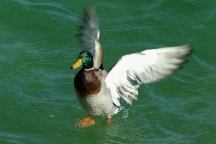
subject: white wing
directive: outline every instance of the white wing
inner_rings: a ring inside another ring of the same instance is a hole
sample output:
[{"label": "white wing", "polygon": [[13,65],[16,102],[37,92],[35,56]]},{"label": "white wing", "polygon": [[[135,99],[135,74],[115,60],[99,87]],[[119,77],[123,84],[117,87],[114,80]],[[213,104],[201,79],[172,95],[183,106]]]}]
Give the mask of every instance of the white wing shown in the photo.
[{"label": "white wing", "polygon": [[143,83],[149,83],[157,81],[165,78],[170,75],[174,74],[181,66],[185,62],[184,58],[192,52],[192,49],[187,45],[183,45],[185,46],[181,46],[165,48],[145,50],[139,53],[136,53],[123,56],[111,70],[108,75],[105,81],[107,86],[111,90],[113,101],[115,105],[120,106],[120,104],[118,100],[121,96],[127,103],[132,104],[133,99],[137,99],[139,85]]}]

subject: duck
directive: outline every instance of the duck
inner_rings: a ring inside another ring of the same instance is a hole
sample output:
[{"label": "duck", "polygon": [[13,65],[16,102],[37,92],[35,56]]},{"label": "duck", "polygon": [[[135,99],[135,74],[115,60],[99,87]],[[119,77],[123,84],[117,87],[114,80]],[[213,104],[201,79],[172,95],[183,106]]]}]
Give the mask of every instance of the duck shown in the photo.
[{"label": "duck", "polygon": [[122,108],[121,100],[123,100],[131,106],[134,100],[137,100],[138,92],[140,85],[152,83],[166,78],[176,73],[187,61],[188,56],[192,53],[192,48],[188,45],[148,49],[142,51],[124,55],[111,67],[109,71],[105,70],[103,64],[103,50],[100,41],[100,31],[95,8],[93,7],[84,8],[83,16],[78,29],[78,33],[76,36],[80,44],[81,49],[75,61],[71,66],[71,70],[79,69],[79,70],[74,79],[74,86],[77,98],[83,108],[86,112],[86,116],[77,123],[77,126],[83,128],[95,125],[96,123],[95,116],[100,116],[107,117],[107,124],[111,124],[113,115],[117,114]]}]

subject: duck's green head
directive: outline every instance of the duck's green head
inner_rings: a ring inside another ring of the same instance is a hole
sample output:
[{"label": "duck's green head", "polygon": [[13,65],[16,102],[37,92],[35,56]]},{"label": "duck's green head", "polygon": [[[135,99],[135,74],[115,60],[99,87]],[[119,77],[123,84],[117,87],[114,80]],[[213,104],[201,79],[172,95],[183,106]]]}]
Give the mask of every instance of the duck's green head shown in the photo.
[{"label": "duck's green head", "polygon": [[77,59],[77,61],[73,64],[71,65],[71,69],[76,69],[82,66],[84,69],[89,69],[93,67],[93,57],[91,53],[87,51],[84,51],[80,52],[80,53]]}]

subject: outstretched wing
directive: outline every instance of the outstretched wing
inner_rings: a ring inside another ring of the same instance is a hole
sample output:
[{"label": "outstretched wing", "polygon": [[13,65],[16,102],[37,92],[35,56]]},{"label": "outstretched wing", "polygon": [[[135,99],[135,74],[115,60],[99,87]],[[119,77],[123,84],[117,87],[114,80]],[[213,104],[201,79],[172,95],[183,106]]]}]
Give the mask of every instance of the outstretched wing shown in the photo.
[{"label": "outstretched wing", "polygon": [[94,57],[94,66],[97,68],[99,68],[102,63],[102,49],[100,44],[99,39],[100,34],[99,27],[97,19],[96,12],[95,8],[91,7],[85,8],[83,18],[79,27],[79,32],[77,35],[77,37],[80,43],[81,49],[84,50],[91,52]]},{"label": "outstretched wing", "polygon": [[85,50],[92,50],[90,51],[94,52],[95,44],[95,40],[97,36],[97,34],[99,30],[98,22],[97,21],[96,12],[94,8],[93,7],[89,7],[89,8],[84,9],[83,19],[82,20],[79,27],[79,33],[77,35],[78,39],[80,42],[81,48]]},{"label": "outstretched wing", "polygon": [[127,103],[132,104],[133,99],[137,99],[139,85],[143,83],[149,83],[157,81],[165,78],[175,73],[181,66],[185,62],[184,58],[192,52],[192,49],[187,45],[183,45],[185,46],[181,46],[165,48],[145,50],[139,53],[136,53],[123,56],[111,70],[108,75],[105,81],[107,86],[111,90],[113,101],[115,105],[120,106],[120,104],[118,100],[121,96]]}]

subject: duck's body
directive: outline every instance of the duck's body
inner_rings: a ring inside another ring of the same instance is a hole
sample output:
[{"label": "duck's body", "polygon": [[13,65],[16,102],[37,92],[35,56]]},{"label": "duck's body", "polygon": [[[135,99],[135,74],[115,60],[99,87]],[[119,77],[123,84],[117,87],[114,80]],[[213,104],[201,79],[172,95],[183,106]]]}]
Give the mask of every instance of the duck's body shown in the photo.
[{"label": "duck's body", "polygon": [[82,106],[87,112],[89,115],[98,116],[110,116],[114,113],[116,109],[114,105],[113,106],[112,98],[110,90],[106,87],[105,81],[106,75],[107,77],[107,72],[104,70],[93,68],[89,70],[81,69],[76,76],[74,80],[74,83],[77,94],[77,96]]},{"label": "duck's body", "polygon": [[99,40],[99,30],[98,25],[96,19],[96,14],[94,9],[90,8],[85,10],[84,18],[79,31],[78,37],[81,43],[81,45],[84,49],[80,53],[76,63],[71,66],[72,70],[82,66],[82,68],[75,77],[74,82],[75,89],[77,93],[77,96],[81,104],[86,111],[87,112],[88,118],[81,120],[79,124],[80,127],[86,127],[94,124],[95,122],[89,118],[91,116],[107,116],[110,123],[111,121],[111,116],[119,112],[121,105],[119,99],[121,98],[131,105],[132,105],[133,100],[137,100],[138,93],[138,89],[141,84],[145,84],[154,82],[165,78],[169,76],[174,74],[185,62],[185,57],[191,53],[192,49],[187,45],[173,47],[154,49],[145,50],[137,53],[129,54],[122,57],[112,68],[108,73],[102,68],[103,62],[103,52]]}]

